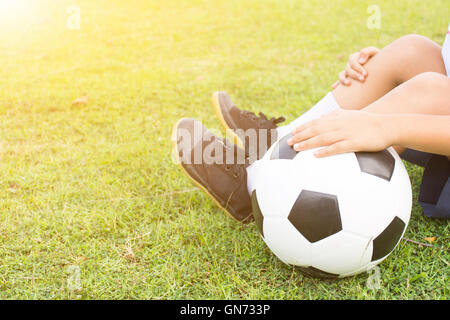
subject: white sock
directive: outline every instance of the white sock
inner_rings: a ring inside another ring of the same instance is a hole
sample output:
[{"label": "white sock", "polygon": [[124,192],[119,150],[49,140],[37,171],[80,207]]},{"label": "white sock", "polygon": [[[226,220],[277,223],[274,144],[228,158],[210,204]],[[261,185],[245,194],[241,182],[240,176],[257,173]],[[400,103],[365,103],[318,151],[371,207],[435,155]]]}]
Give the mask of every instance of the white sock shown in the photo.
[{"label": "white sock", "polygon": [[297,127],[310,121],[316,119],[333,111],[340,108],[333,95],[332,92],[330,92],[318,102],[310,109],[299,117],[287,125],[283,126],[277,128],[278,136],[280,138],[292,131]]},{"label": "white sock", "polygon": [[[340,108],[331,91],[329,93],[318,102],[310,109],[299,117],[287,125],[283,126],[277,128],[277,134],[279,139],[291,132],[297,127],[312,120],[316,119],[331,112]],[[254,189],[255,182],[258,175],[258,170],[261,162],[258,160],[251,164],[247,169],[247,185],[250,195]]]},{"label": "white sock", "polygon": [[246,168],[247,174],[247,186],[249,194],[252,195],[253,190],[255,189],[256,179],[258,176],[258,172],[261,162],[262,161],[258,160],[254,162]]}]

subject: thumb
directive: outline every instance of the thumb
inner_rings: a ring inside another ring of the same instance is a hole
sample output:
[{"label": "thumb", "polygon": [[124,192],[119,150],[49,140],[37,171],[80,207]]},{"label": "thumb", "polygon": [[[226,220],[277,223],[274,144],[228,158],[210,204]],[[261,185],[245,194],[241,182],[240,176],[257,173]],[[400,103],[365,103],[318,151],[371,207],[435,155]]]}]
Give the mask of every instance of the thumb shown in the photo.
[{"label": "thumb", "polygon": [[360,53],[358,60],[359,63],[361,64],[365,64],[369,59],[370,58],[377,53],[378,53],[379,49],[375,47],[369,47],[361,50]]}]

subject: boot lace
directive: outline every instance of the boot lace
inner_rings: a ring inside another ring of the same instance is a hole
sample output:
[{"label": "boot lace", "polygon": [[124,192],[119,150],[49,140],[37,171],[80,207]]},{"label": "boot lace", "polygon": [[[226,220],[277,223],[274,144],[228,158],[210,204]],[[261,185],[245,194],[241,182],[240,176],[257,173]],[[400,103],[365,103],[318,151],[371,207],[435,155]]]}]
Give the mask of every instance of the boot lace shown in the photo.
[{"label": "boot lace", "polygon": [[[236,145],[230,142],[226,139],[213,136],[211,143],[219,143],[224,146],[223,158],[221,163],[217,163],[218,166],[223,168],[227,172],[235,178],[237,178],[242,174],[244,166],[248,165],[248,159],[245,155],[244,151],[242,150]],[[245,163],[238,163],[238,154],[244,155],[245,159]],[[227,162],[227,154],[232,154],[233,158],[232,163]]]}]

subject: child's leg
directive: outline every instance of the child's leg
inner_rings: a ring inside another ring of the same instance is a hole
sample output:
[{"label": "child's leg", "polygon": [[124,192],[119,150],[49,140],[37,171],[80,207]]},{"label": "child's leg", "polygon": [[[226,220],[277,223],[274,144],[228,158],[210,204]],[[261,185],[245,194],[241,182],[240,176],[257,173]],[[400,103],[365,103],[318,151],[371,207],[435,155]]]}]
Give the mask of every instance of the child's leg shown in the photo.
[{"label": "child's leg", "polygon": [[[400,85],[379,99],[375,101],[363,109],[364,110],[376,113],[412,113],[438,115],[450,115],[450,78],[439,73],[431,72],[427,72],[418,75]],[[406,149],[399,147],[395,147],[396,151],[400,154]]]},{"label": "child's leg", "polygon": [[364,66],[368,72],[368,76],[364,82],[353,81],[351,86],[346,86],[340,85],[327,95],[308,111],[289,124],[278,128],[278,137],[283,136],[297,127],[307,122],[320,117],[340,107],[344,109],[362,109],[381,97],[393,89],[400,84],[419,74],[426,72],[433,72],[445,74],[445,69],[441,52],[441,47],[432,41],[425,37],[417,35],[407,35],[395,41],[384,48],[366,63]]},{"label": "child's leg", "polygon": [[450,115],[450,78],[439,73],[433,72],[426,72],[418,75],[398,86],[377,100],[367,106],[363,110],[376,113],[413,113],[439,115]]},{"label": "child's leg", "polygon": [[343,109],[362,109],[386,94],[400,84],[410,79],[419,74],[426,72],[446,73],[440,46],[434,42],[425,37],[416,35],[410,35],[400,38],[384,48],[366,63],[364,67],[369,72],[365,82],[353,81],[350,87],[340,85],[332,91],[336,100]]}]

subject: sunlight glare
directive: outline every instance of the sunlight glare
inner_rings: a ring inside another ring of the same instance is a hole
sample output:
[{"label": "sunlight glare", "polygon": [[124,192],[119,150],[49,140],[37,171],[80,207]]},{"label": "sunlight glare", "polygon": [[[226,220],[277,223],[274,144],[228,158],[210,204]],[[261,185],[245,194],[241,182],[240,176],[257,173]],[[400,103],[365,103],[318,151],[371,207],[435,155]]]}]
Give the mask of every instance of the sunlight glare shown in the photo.
[{"label": "sunlight glare", "polygon": [[0,0],[0,14],[3,15],[7,15],[13,13],[19,13],[20,11],[24,11],[26,10],[27,2],[29,1],[21,0]]},{"label": "sunlight glare", "polygon": [[29,19],[32,13],[32,9],[34,6],[35,0],[0,0],[0,19],[5,20],[12,22],[15,20],[25,20]]},{"label": "sunlight glare", "polygon": [[0,0],[0,33],[4,36],[13,37],[16,31],[23,30],[27,30],[31,24],[35,22],[37,16],[37,12],[38,6],[36,6],[37,2],[36,0]]}]

